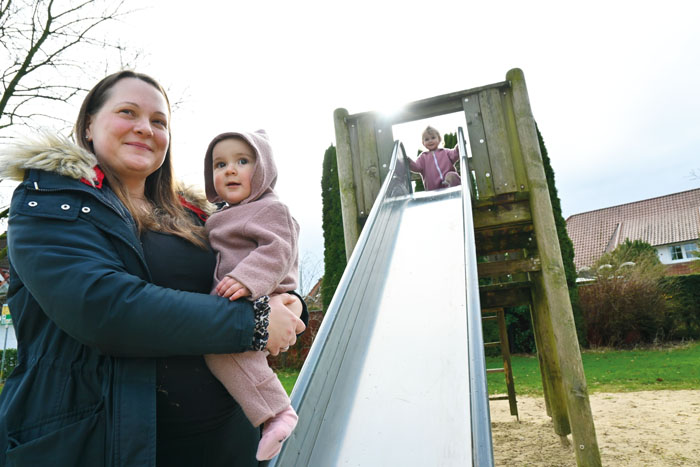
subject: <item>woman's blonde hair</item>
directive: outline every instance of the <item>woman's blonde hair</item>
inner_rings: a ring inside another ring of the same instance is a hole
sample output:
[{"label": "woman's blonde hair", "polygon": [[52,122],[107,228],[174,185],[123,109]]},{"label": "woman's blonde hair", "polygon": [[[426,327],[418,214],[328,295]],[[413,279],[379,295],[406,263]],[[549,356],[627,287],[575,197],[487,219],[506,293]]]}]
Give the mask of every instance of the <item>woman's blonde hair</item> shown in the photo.
[{"label": "woman's blonde hair", "polygon": [[[207,247],[205,240],[206,236],[203,227],[196,223],[192,215],[182,205],[181,194],[176,191],[170,144],[166,152],[163,164],[146,179],[144,194],[152,209],[149,214],[134,208],[127,191],[115,173],[106,166],[100,166],[110,186],[130,212],[136,223],[139,231],[152,230],[175,235],[203,248]],[[93,143],[88,140],[86,133],[90,120],[102,107],[108,99],[112,87],[122,79],[133,78],[141,80],[157,89],[164,97],[168,106],[168,111],[170,115],[170,105],[166,92],[156,80],[147,75],[128,70],[124,70],[105,77],[88,92],[81,106],[74,129],[74,137],[80,146],[94,153]],[[170,138],[170,127],[167,132]]]}]

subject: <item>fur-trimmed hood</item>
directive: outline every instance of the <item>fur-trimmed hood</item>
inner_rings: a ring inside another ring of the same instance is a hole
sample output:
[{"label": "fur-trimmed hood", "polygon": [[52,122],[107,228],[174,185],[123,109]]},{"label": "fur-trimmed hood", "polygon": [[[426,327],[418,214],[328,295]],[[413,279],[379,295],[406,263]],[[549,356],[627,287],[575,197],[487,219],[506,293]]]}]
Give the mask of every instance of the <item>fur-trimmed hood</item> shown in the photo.
[{"label": "fur-trimmed hood", "polygon": [[[26,170],[35,169],[54,173],[67,177],[83,181],[97,188],[102,176],[96,156],[92,153],[64,137],[48,133],[42,133],[39,137],[12,145],[0,154],[0,177],[21,182],[24,178]],[[207,201],[203,191],[197,187],[175,181],[175,190],[190,206],[200,210],[208,215],[215,211],[216,207]]]},{"label": "fur-trimmed hood", "polygon": [[0,176],[17,181],[23,181],[26,170],[35,169],[56,173],[60,175],[79,180],[84,179],[92,182],[98,177],[95,169],[97,162],[95,155],[63,137],[45,133],[39,138],[12,145],[8,150],[0,154]]}]

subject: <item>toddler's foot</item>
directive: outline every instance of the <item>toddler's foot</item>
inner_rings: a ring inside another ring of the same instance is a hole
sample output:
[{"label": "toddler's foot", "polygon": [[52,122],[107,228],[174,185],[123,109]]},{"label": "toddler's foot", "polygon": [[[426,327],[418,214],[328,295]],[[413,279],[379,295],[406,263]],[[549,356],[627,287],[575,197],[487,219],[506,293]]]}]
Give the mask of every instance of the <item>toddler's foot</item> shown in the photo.
[{"label": "toddler's foot", "polygon": [[445,176],[445,180],[446,186],[451,187],[461,185],[461,179],[459,175],[455,172],[448,172]]},{"label": "toddler's foot", "polygon": [[298,421],[298,417],[292,406],[288,407],[264,423],[261,440],[260,440],[256,456],[258,461],[268,460],[274,457],[280,452],[283,442],[287,439],[294,429]]}]

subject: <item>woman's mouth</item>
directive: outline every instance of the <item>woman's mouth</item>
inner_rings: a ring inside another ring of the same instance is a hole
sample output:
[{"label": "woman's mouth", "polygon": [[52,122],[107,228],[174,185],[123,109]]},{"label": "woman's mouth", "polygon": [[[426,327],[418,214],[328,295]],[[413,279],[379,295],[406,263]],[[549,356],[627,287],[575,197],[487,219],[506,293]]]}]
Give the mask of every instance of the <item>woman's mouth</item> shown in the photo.
[{"label": "woman's mouth", "polygon": [[129,143],[125,143],[130,146],[139,148],[144,149],[150,151],[152,151],[150,147],[146,144],[137,142],[127,142]]}]

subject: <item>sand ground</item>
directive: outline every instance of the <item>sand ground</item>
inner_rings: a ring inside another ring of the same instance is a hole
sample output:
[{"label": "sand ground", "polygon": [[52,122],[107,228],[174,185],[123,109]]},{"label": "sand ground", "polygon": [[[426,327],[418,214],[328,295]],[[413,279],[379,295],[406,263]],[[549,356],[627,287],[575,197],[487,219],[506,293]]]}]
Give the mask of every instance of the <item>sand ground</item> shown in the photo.
[{"label": "sand ground", "polygon": [[[590,395],[590,400],[603,466],[654,466],[700,466],[700,390],[680,390],[621,393],[597,393]],[[576,466],[575,457],[572,446],[563,446],[559,437],[553,431],[551,420],[546,414],[543,397],[518,396],[519,423],[509,412],[507,401],[490,401],[495,462],[495,466]]]}]

